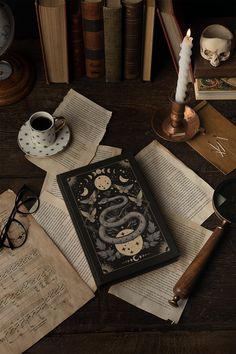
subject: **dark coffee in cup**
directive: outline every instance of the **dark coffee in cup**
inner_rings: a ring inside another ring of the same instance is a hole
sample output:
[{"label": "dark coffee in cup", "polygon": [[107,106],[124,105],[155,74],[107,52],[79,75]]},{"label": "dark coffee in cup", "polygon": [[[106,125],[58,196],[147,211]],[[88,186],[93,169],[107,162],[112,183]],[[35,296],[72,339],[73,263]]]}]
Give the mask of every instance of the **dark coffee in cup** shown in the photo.
[{"label": "dark coffee in cup", "polygon": [[31,123],[31,125],[35,130],[42,131],[49,129],[52,125],[52,121],[46,117],[40,116],[36,117]]},{"label": "dark coffee in cup", "polygon": [[43,147],[47,147],[54,143],[56,139],[58,131],[59,132],[65,126],[66,122],[64,117],[54,117],[50,114],[47,112],[43,111],[39,111],[31,115],[29,119],[29,125],[31,129],[31,138],[33,143],[38,146],[42,145]]}]

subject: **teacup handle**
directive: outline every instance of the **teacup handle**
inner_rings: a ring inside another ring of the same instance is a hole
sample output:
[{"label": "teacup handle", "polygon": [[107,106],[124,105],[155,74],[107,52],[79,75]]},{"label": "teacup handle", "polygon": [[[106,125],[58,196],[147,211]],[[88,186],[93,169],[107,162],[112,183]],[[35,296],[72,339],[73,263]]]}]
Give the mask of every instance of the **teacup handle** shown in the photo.
[{"label": "teacup handle", "polygon": [[[66,119],[63,117],[54,117],[55,127],[55,131],[56,133],[60,131],[65,125],[66,123]],[[59,124],[56,123],[59,122]]]}]

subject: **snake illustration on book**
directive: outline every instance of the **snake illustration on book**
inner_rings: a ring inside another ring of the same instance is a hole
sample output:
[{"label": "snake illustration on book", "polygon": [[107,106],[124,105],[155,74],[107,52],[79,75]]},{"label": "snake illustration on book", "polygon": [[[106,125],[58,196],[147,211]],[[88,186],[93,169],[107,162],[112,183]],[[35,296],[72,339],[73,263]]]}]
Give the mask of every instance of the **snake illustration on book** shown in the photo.
[{"label": "snake illustration on book", "polygon": [[[120,244],[128,242],[133,240],[143,232],[146,226],[146,220],[144,216],[140,213],[136,211],[129,212],[119,220],[106,220],[106,216],[111,212],[124,206],[128,203],[128,198],[125,196],[120,195],[108,198],[103,198],[98,204],[104,204],[115,201],[115,200],[122,199],[120,203],[106,207],[101,213],[99,217],[100,226],[99,229],[99,235],[102,241],[112,244]],[[110,237],[106,232],[107,229],[122,226],[132,219],[137,219],[139,222],[138,227],[134,231],[127,235],[124,235],[118,238]]]},{"label": "snake illustration on book", "polygon": [[108,281],[121,279],[136,272],[155,266],[173,258],[172,251],[166,237],[168,237],[168,229],[165,229],[165,224],[152,196],[152,192],[148,189],[146,180],[142,176],[135,159],[128,153],[123,156],[119,156],[76,169],[61,175],[58,179],[62,190],[66,196],[68,207],[82,246],[93,274],[99,284],[104,284]]}]

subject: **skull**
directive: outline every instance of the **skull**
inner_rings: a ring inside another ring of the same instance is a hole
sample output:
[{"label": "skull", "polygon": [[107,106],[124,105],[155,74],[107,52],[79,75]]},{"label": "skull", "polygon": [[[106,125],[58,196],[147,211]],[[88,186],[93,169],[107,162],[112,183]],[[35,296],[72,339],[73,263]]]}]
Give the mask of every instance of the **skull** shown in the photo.
[{"label": "skull", "polygon": [[231,52],[233,39],[233,34],[225,27],[218,24],[214,24],[209,26],[204,29],[201,35],[200,42],[200,52],[202,57],[210,62],[211,65],[215,67],[219,66],[221,62],[227,60],[229,57]]}]

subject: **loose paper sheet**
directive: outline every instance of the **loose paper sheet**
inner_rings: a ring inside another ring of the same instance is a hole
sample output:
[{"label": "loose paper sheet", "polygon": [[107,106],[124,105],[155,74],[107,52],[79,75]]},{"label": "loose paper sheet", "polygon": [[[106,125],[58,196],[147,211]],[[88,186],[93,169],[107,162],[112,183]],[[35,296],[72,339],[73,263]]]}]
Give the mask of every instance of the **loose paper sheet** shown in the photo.
[{"label": "loose paper sheet", "polygon": [[200,154],[217,168],[225,174],[228,174],[236,168],[236,126],[234,125],[228,120],[218,111],[206,101],[201,101],[195,108],[195,109],[199,116],[201,122],[201,126],[205,129],[205,134],[199,134],[189,141],[188,140],[188,144]]},{"label": "loose paper sheet", "polygon": [[[19,354],[27,349],[81,307],[95,295],[81,279],[43,230],[31,215],[29,216],[19,216],[19,219],[25,226],[28,225],[28,238],[25,244],[20,248],[14,250],[6,249],[1,249],[0,264],[0,284],[1,288],[0,299],[0,354]],[[0,225],[8,216],[14,204],[15,194],[11,191],[7,191],[0,195]]]},{"label": "loose paper sheet", "polygon": [[26,156],[27,159],[39,167],[53,175],[59,174],[75,168],[80,167],[89,163],[95,155],[97,148],[105,133],[107,124],[109,123],[112,113],[78,93],[71,88],[69,91],[53,114],[55,116],[62,116],[66,118],[68,125],[71,129],[72,137],[70,144],[66,149],[66,150],[53,156],[45,158],[38,158]]},{"label": "loose paper sheet", "polygon": [[167,301],[173,298],[173,287],[198,252],[202,245],[207,239],[210,236],[211,232],[196,224],[181,218],[168,218],[168,225],[174,236],[178,248],[180,252],[180,256],[178,261],[158,269],[123,282],[115,285],[110,288],[109,293],[113,294],[130,303],[165,320],[170,320],[177,324],[188,300],[183,300],[179,301],[179,307],[174,309]]},{"label": "loose paper sheet", "polygon": [[[120,148],[102,145],[99,145],[96,154],[92,160],[91,159],[91,163],[94,163],[100,161],[104,159],[109,158],[120,155],[122,150]],[[57,183],[56,176],[47,173],[46,177],[45,177],[41,192],[46,191],[61,199],[63,199],[61,192]]]},{"label": "loose paper sheet", "polygon": [[198,224],[202,224],[214,211],[212,206],[213,188],[203,180],[182,162],[178,159],[162,145],[157,141],[155,140],[147,146],[136,155],[136,159],[140,165],[148,183],[154,194],[157,202],[161,209],[162,213],[166,216],[170,214],[174,215],[178,214],[195,222]]},{"label": "loose paper sheet", "polygon": [[204,181],[160,144],[156,140],[143,149],[136,157],[163,213],[175,239],[181,255],[178,261],[170,265],[119,284],[112,286],[108,292],[119,297],[142,309],[152,313],[161,318],[170,320],[177,323],[184,309],[187,300],[181,301],[179,308],[172,308],[168,303],[168,299],[172,298],[174,285],[200,249],[202,244],[211,233],[211,232],[189,221],[190,220],[200,224],[213,213],[212,201],[213,189]]},{"label": "loose paper sheet", "polygon": [[72,222],[66,206],[63,200],[55,197],[51,194],[45,191],[40,194],[40,209],[33,215],[37,221],[44,229],[66,258],[78,273],[84,282],[94,291],[96,291],[97,287],[81,245],[77,234]]},{"label": "loose paper sheet", "polygon": [[[86,258],[84,254],[83,250],[76,231],[74,227],[69,214],[63,198],[59,189],[55,176],[47,174],[42,189],[40,196],[40,208],[34,215],[39,224],[44,228],[49,236],[55,243],[67,259],[76,270],[89,287],[94,291],[97,289],[96,285]],[[121,154],[121,149],[109,146],[99,146],[97,150],[96,154],[91,163]],[[51,218],[47,218],[49,214]]]}]

